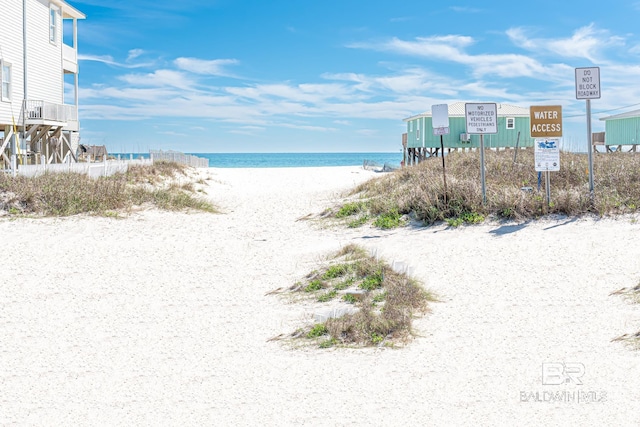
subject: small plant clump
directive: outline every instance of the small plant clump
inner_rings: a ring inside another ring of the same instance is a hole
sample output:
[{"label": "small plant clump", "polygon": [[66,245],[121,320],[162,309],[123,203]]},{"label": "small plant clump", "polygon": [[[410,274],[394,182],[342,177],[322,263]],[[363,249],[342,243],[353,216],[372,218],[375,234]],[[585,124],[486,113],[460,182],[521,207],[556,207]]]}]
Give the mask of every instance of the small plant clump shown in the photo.
[{"label": "small plant clump", "polygon": [[343,205],[336,214],[336,218],[343,218],[355,215],[361,212],[366,209],[366,203],[362,202],[348,202]]},{"label": "small plant clump", "polygon": [[318,302],[327,302],[333,299],[337,296],[337,290],[334,289],[321,295],[317,297]]},{"label": "small plant clump", "polygon": [[[634,304],[640,304],[640,283],[634,287],[630,288],[623,288],[617,291],[611,293],[611,295],[620,295],[631,303]],[[613,341],[621,341],[628,345],[635,350],[640,350],[640,330],[634,333],[627,333],[623,335],[613,339]]]},{"label": "small plant clump", "polygon": [[315,292],[324,289],[325,285],[324,284],[321,280],[316,279],[312,281],[304,288],[305,292]]},{"label": "small plant clump", "polygon": [[307,338],[316,338],[327,334],[329,332],[324,324],[315,324],[307,334]]},{"label": "small plant clump", "polygon": [[387,212],[381,214],[375,219],[374,224],[375,226],[383,229],[387,229],[396,228],[402,225],[404,225],[404,221],[402,220],[401,215],[395,208]]},{"label": "small plant clump", "polygon": [[[322,323],[316,323],[303,335],[306,339],[315,340],[322,349],[341,345],[374,346],[385,344],[393,345],[409,338],[412,334],[411,326],[413,315],[428,312],[428,303],[435,300],[434,296],[422,288],[421,284],[414,279],[395,271],[385,262],[368,255],[364,249],[356,245],[348,245],[333,255],[337,262],[308,274],[304,282],[298,282],[291,288],[291,292],[301,292],[313,295],[317,302],[324,303],[336,300],[338,304],[345,304],[352,307],[351,311],[339,317],[329,319]],[[320,337],[329,337],[317,342]]]}]

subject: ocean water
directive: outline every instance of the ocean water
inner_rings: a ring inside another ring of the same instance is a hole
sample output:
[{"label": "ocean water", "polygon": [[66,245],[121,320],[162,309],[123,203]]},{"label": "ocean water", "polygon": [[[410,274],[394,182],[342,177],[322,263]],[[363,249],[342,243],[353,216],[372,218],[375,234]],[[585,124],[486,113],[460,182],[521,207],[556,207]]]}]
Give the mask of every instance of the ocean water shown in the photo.
[{"label": "ocean water", "polygon": [[[392,152],[352,153],[186,153],[209,160],[209,167],[224,168],[258,168],[281,167],[311,167],[334,166],[362,166],[365,160],[383,166],[385,163],[393,167],[399,167],[402,160],[402,152]],[[149,153],[112,153],[112,155],[128,158],[133,154],[133,158],[149,158]]]}]

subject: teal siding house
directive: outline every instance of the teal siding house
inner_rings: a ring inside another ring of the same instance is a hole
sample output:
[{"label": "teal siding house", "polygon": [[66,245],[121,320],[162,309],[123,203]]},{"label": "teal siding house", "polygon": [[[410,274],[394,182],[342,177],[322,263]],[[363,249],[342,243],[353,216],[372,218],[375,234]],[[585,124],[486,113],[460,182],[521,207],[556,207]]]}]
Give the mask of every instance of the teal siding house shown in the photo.
[{"label": "teal siding house", "polygon": [[618,149],[625,145],[632,145],[632,151],[636,151],[638,144],[640,144],[640,110],[628,112],[601,118],[600,120],[605,122],[605,127],[604,144],[608,151],[612,151],[612,146],[617,146]]},{"label": "teal siding house", "polygon": [[[530,136],[530,109],[512,105],[497,103],[498,127],[498,134],[484,134],[484,148],[525,147],[534,147],[534,140]],[[432,115],[430,111],[403,119],[407,124],[406,149],[415,149],[432,154],[435,150],[440,148],[440,135],[433,135],[432,120]],[[457,149],[480,148],[480,135],[469,135],[466,131],[465,102],[458,102],[448,106],[449,124],[450,131],[448,135],[443,135],[443,144],[445,149],[453,150]]]}]

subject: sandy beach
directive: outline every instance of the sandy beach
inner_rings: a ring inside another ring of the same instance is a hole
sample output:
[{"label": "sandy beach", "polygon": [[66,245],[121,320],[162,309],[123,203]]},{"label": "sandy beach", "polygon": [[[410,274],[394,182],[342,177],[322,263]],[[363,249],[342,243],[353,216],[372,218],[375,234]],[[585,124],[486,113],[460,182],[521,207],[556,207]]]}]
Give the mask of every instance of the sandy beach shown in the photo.
[{"label": "sandy beach", "polygon": [[[640,283],[640,222],[629,216],[615,219],[563,218],[523,223],[490,223],[452,228],[442,225],[382,231],[368,226],[351,230],[300,218],[320,212],[340,198],[343,191],[379,174],[356,167],[265,169],[201,169],[198,173],[209,178],[205,194],[222,210],[222,214],[180,213],[146,210],[121,219],[84,216],[56,219],[0,219],[0,235],[5,251],[0,286],[0,425],[311,425],[438,425],[569,425],[640,426],[640,354],[612,338],[640,330],[640,307],[611,292]],[[418,336],[404,348],[329,349],[293,348],[268,338],[293,331],[314,314],[307,309],[267,293],[276,288],[290,286],[318,265],[323,256],[351,242],[361,245],[389,261],[404,261],[427,288],[441,297],[429,314],[413,323]],[[560,364],[571,376],[553,371]]]}]

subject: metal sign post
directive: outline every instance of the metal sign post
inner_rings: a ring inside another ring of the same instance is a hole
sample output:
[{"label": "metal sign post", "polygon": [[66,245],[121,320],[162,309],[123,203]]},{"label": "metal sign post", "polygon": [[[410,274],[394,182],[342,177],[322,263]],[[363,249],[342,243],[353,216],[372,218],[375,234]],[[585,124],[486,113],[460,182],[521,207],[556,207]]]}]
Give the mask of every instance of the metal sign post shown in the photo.
[{"label": "metal sign post", "polygon": [[497,103],[465,103],[466,126],[468,134],[480,134],[480,158],[482,194],[483,204],[487,202],[486,193],[485,168],[484,153],[484,134],[497,134]]},{"label": "metal sign post", "polygon": [[480,152],[481,174],[481,180],[482,196],[483,204],[486,204],[487,199],[486,196],[486,190],[485,169],[484,146],[484,134],[480,134]]},{"label": "metal sign post", "polygon": [[440,136],[442,162],[443,172],[444,194],[444,198],[445,206],[447,203],[447,192],[446,173],[444,152],[443,135],[449,133],[448,104],[438,104],[432,106],[432,121],[433,133]]},{"label": "metal sign post", "polygon": [[593,150],[591,124],[591,108],[590,99],[598,99],[601,97],[600,84],[600,71],[599,67],[590,67],[586,68],[575,68],[576,95],[576,99],[586,99],[587,130],[588,159],[589,163],[589,186],[592,199],[594,195],[593,158],[592,152]]},{"label": "metal sign post", "polygon": [[547,206],[551,206],[550,177],[550,171],[559,171],[560,167],[559,142],[559,138],[546,138],[549,137],[562,137],[562,106],[530,106],[530,123],[531,127],[530,132],[532,138],[542,138],[540,139],[535,139],[535,169],[538,173],[545,171],[545,183]]}]

